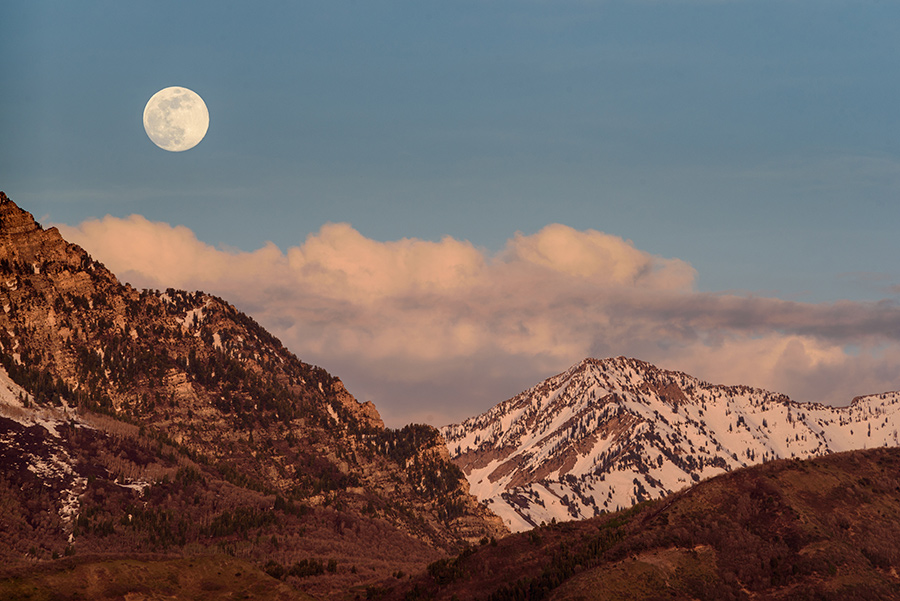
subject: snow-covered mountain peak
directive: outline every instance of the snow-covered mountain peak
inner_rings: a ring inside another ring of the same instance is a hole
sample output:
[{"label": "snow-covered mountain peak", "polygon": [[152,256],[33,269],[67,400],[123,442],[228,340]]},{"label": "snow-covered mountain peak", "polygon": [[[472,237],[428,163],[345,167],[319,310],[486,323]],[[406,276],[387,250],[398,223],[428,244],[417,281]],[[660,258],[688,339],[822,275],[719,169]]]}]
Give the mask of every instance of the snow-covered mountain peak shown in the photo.
[{"label": "snow-covered mountain peak", "polygon": [[607,359],[588,359],[477,416],[442,429],[454,461],[467,473],[473,493],[492,507],[512,529],[521,530],[544,521],[587,517],[662,495],[721,472],[775,458],[812,456],[834,451],[896,444],[900,392],[857,397],[849,407],[837,408],[813,403],[797,404],[784,395],[745,386],[717,386],[680,372],[664,370],[637,359],[619,357]]}]

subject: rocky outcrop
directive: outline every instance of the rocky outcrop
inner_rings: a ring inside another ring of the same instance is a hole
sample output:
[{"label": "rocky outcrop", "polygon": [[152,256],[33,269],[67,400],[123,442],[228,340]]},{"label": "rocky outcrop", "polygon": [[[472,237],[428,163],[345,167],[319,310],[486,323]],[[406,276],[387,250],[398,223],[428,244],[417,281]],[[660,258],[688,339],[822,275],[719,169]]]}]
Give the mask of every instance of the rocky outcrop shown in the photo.
[{"label": "rocky outcrop", "polygon": [[375,406],[371,401],[367,401],[361,404],[346,390],[342,381],[338,378],[334,378],[331,384],[331,392],[335,400],[344,408],[354,414],[356,420],[365,427],[369,428],[380,429],[384,429],[384,424]]}]

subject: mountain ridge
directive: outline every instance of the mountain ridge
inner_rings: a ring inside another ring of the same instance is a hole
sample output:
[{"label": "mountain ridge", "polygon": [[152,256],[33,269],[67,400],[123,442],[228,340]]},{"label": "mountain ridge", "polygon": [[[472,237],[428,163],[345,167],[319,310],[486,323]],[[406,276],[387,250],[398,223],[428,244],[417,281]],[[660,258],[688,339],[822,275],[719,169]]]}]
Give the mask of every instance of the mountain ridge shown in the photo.
[{"label": "mountain ridge", "polygon": [[810,457],[830,452],[897,444],[900,425],[900,392],[890,392],[856,397],[845,409],[815,403],[797,403],[782,394],[746,386],[719,386],[681,372],[665,370],[639,359],[620,358],[587,359],[476,416],[441,429],[454,460],[468,476],[474,494],[495,511],[514,530],[524,530],[544,522],[588,517],[659,497],[716,474],[776,458]]}]

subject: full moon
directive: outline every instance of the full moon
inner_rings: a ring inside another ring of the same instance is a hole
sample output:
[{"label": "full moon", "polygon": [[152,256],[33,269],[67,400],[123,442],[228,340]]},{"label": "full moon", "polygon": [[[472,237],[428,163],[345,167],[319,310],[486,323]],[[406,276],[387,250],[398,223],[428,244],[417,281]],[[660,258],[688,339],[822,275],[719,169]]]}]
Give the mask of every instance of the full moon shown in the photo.
[{"label": "full moon", "polygon": [[152,142],[162,149],[173,152],[185,151],[194,147],[203,139],[208,129],[209,121],[208,109],[200,96],[191,90],[183,87],[173,86],[161,90],[153,95],[146,104],[143,114],[144,129]]}]

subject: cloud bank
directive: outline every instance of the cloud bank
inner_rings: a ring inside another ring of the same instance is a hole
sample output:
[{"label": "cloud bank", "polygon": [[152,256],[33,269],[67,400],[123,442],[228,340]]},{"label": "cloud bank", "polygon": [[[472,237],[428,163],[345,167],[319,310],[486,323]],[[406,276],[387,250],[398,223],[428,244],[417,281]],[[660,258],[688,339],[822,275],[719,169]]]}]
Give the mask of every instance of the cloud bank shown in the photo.
[{"label": "cloud bank", "polygon": [[220,296],[257,319],[303,360],[320,365],[342,378],[358,399],[374,401],[390,426],[421,420],[437,425],[466,418],[587,357],[628,355],[721,384],[747,384],[785,393],[797,400],[845,405],[855,396],[900,388],[900,307],[893,302],[808,304],[746,295],[704,293],[695,289],[696,270],[682,260],[651,255],[616,235],[552,224],[531,235],[516,233],[501,252],[492,254],[449,236],[437,242],[412,239],[382,242],[366,238],[347,223],[328,224],[286,253],[271,243],[253,252],[216,248],[199,241],[191,230],[134,216],[124,219],[109,216],[74,226],[57,225],[65,238],[82,246],[121,278],[137,287],[200,289]]}]

